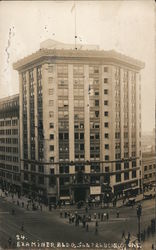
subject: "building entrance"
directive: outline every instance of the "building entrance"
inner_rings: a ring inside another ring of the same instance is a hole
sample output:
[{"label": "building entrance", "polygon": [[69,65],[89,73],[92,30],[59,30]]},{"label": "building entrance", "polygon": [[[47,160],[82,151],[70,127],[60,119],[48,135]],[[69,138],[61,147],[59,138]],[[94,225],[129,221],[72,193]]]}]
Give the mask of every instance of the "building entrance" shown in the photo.
[{"label": "building entrance", "polygon": [[86,189],[84,188],[75,188],[74,193],[75,202],[84,201],[86,200]]}]

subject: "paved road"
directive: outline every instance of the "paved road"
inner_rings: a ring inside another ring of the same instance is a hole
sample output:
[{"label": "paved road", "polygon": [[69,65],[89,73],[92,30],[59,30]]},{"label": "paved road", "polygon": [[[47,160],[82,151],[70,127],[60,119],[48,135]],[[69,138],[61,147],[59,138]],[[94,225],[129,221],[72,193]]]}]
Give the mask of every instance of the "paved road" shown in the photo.
[{"label": "paved road", "polygon": [[[9,246],[8,240],[10,236],[12,238],[11,249],[13,248],[13,242],[17,243],[17,235],[24,235],[30,243],[32,241],[38,242],[37,241],[43,242],[44,241],[57,243],[58,242],[73,242],[77,243],[82,242],[89,242],[87,243],[96,242],[122,242],[122,238],[121,236],[124,229],[126,236],[130,231],[131,237],[135,238],[137,233],[137,226],[136,207],[131,208],[127,207],[123,207],[119,209],[120,213],[120,217],[116,219],[116,209],[104,209],[103,212],[109,212],[109,217],[110,217],[108,221],[99,222],[97,236],[95,233],[95,221],[89,223],[89,233],[81,226],[77,227],[73,224],[69,224],[68,219],[60,218],[60,210],[53,210],[50,212],[32,211],[28,211],[4,200],[4,198],[0,198],[0,240],[2,249],[3,249]],[[142,230],[149,225],[154,213],[154,200],[142,202],[143,208],[143,213],[141,223]],[[103,210],[95,209],[88,212],[92,214]],[[15,210],[15,215],[11,215],[11,211],[13,207]],[[24,232],[22,232],[21,227],[22,223],[24,223]],[[79,213],[84,213],[84,210],[80,210]],[[144,248],[144,250],[150,250],[149,248],[147,249]]]}]

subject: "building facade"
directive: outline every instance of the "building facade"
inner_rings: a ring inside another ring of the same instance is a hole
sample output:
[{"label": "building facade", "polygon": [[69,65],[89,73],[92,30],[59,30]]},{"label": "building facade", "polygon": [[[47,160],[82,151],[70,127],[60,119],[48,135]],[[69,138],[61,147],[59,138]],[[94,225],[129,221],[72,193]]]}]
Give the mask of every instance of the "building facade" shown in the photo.
[{"label": "building facade", "polygon": [[14,95],[9,97],[1,99],[0,102],[0,179],[1,185],[9,190],[16,191],[20,191],[21,187],[20,180],[20,160],[19,139],[19,95]]},{"label": "building facade", "polygon": [[138,192],[141,182],[141,103],[140,88],[141,84],[140,71],[145,65],[141,62],[120,54],[114,51],[101,51],[96,47],[91,47],[87,50],[80,49],[76,50],[62,44],[56,47],[52,41],[48,41],[45,46],[41,46],[41,49],[35,53],[14,63],[14,69],[19,71],[20,99],[20,130],[21,174],[23,190],[33,193],[42,197],[48,197],[49,201],[61,199],[68,199],[76,201],[83,200],[87,200],[91,196],[99,199],[104,193],[105,185],[110,187],[112,191],[116,196],[133,191]]},{"label": "building facade", "polygon": [[146,190],[151,187],[152,187],[152,185],[156,183],[156,158],[155,153],[149,152],[147,152],[142,154],[142,172],[143,182],[143,186],[144,190]]}]

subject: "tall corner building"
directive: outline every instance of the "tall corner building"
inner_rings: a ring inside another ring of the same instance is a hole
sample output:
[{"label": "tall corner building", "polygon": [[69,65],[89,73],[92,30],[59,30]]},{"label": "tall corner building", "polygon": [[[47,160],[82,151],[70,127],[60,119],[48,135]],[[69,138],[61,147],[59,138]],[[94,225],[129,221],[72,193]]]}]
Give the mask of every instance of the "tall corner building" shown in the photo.
[{"label": "tall corner building", "polygon": [[141,103],[140,88],[141,84],[140,71],[145,65],[141,62],[113,51],[102,51],[96,46],[78,46],[76,51],[73,45],[64,44],[51,40],[42,43],[40,50],[14,63],[14,69],[19,71],[20,97],[20,134],[21,138],[20,143],[22,184],[23,190],[34,193],[42,198],[47,197],[49,201],[64,199],[69,199],[75,201],[86,200],[90,197],[98,199],[102,196],[104,184],[110,187],[115,196],[138,191],[141,185]]},{"label": "tall corner building", "polygon": [[5,188],[11,191],[15,191],[20,192],[21,188],[20,175],[20,158],[19,137],[19,95],[17,94],[18,95],[14,95],[0,99],[0,183],[2,188]]}]

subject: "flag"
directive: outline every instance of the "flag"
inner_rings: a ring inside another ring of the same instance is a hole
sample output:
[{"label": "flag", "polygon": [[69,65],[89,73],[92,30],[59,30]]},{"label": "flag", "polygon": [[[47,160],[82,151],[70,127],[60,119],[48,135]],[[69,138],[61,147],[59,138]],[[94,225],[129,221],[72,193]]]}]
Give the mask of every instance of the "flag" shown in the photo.
[{"label": "flag", "polygon": [[75,8],[75,1],[71,9],[71,14]]},{"label": "flag", "polygon": [[91,88],[89,83],[88,90],[88,95],[93,96],[94,94],[94,89]]},{"label": "flag", "polygon": [[89,83],[88,90],[88,94],[90,94],[91,88],[90,89],[90,85]]}]

